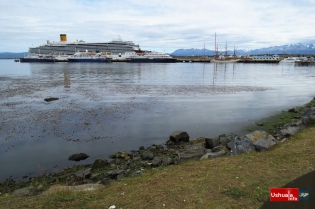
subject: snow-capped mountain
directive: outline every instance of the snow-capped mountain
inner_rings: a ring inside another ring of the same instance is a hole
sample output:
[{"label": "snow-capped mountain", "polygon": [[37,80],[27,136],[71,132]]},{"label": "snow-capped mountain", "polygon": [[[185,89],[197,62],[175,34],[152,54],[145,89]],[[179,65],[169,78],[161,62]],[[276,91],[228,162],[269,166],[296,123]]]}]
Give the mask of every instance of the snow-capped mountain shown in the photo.
[{"label": "snow-capped mountain", "polygon": [[[300,43],[296,44],[294,44],[278,46],[272,46],[264,48],[256,49],[253,50],[237,49],[236,54],[239,55],[243,55],[264,54],[315,54],[315,45],[311,43],[312,44],[308,44],[304,45]],[[204,56],[202,55],[213,56],[214,54],[214,50],[202,49],[179,49],[174,51],[171,55],[176,56]],[[228,53],[230,55],[234,53],[234,51],[229,50]],[[220,51],[219,54],[225,54],[225,51]]]}]

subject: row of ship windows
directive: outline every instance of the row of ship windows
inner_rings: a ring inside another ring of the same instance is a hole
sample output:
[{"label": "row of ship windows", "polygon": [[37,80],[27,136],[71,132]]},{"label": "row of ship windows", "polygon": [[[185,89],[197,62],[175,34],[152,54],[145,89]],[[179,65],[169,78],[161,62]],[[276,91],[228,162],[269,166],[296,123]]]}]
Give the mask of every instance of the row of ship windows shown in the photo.
[{"label": "row of ship windows", "polygon": [[272,60],[276,58],[252,58],[255,59],[264,59],[262,60],[268,59]]}]

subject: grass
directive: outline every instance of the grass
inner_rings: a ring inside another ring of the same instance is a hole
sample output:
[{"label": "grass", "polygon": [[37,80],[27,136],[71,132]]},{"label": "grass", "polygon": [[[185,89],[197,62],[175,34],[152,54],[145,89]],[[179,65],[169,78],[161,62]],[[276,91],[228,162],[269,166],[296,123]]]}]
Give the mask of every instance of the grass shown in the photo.
[{"label": "grass", "polygon": [[275,146],[271,151],[265,152],[256,152],[234,156],[198,161],[193,161],[174,166],[150,170],[143,176],[135,178],[127,178],[107,186],[100,190],[92,192],[60,192],[53,194],[42,196],[16,197],[4,194],[0,195],[0,208],[107,208],[112,205],[116,205],[116,208],[128,209],[139,208],[238,208],[259,208],[269,197],[269,189],[272,187],[280,187],[284,185],[288,182],[310,171],[314,170],[315,166],[315,127],[313,126],[302,131],[286,142]]},{"label": "grass", "polygon": [[[290,123],[292,119],[294,119],[295,116],[302,116],[303,113],[308,109],[312,107],[315,107],[315,98],[308,103],[300,107],[296,107],[297,112],[296,113],[288,112],[287,110],[283,110],[281,113],[277,114],[264,118],[259,121],[254,125],[247,127],[245,132],[251,132],[249,131],[259,130],[266,131],[270,133],[272,133],[275,129],[276,131],[276,127],[281,124],[286,124]],[[262,126],[256,125],[258,124],[263,124]]]}]

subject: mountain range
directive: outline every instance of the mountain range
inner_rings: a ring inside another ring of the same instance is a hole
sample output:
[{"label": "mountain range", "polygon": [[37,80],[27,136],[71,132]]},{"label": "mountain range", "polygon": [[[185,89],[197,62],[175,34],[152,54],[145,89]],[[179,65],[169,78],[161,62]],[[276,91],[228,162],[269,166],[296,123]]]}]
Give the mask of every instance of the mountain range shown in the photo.
[{"label": "mountain range", "polygon": [[17,58],[21,58],[27,55],[29,53],[27,52],[14,53],[12,52],[1,52],[0,55],[0,59],[6,59]]},{"label": "mountain range", "polygon": [[[294,44],[278,46],[273,46],[264,48],[249,50],[241,49],[237,49],[236,52],[237,55],[248,55],[269,54],[315,54],[315,46],[314,44],[310,44],[304,45],[300,43],[296,44]],[[202,49],[196,49],[190,48],[192,49],[178,49],[171,53],[171,55],[176,56],[204,56],[202,55],[213,56],[214,54],[214,50]],[[228,51],[228,55],[233,55],[235,51],[229,50]],[[225,54],[225,51],[219,51],[218,54]]]}]

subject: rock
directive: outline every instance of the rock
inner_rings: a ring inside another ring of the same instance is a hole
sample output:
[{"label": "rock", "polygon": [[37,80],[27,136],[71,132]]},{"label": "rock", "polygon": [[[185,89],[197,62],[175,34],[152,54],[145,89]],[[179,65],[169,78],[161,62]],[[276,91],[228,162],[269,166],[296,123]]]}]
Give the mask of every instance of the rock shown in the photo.
[{"label": "rock", "polygon": [[263,131],[255,131],[253,132],[248,134],[245,136],[253,142],[253,143],[261,139],[266,139],[268,136],[267,132]]},{"label": "rock", "polygon": [[227,150],[226,146],[218,145],[220,146],[215,147],[210,151],[213,152],[224,152],[224,153],[229,151]]},{"label": "rock", "polygon": [[296,108],[292,108],[287,111],[289,112],[294,113],[298,113],[297,112]]},{"label": "rock", "polygon": [[300,126],[290,126],[286,128],[281,130],[280,129],[281,134],[285,137],[289,137],[292,136],[298,132],[301,128]]},{"label": "rock", "polygon": [[127,153],[123,152],[117,152],[115,155],[116,158],[124,158],[129,157]]},{"label": "rock", "polygon": [[75,182],[74,186],[75,185],[79,185],[88,184],[93,184],[93,181],[89,179],[83,179],[85,180]]},{"label": "rock", "polygon": [[113,181],[112,180],[108,178],[104,178],[100,183],[100,184],[105,185],[111,185],[109,184]]},{"label": "rock", "polygon": [[302,115],[302,121],[303,125],[307,126],[311,124],[311,123],[315,121],[315,107],[313,107],[309,109]]},{"label": "rock", "polygon": [[51,97],[49,98],[47,98],[43,99],[47,102],[50,102],[55,100],[59,100],[59,98]]},{"label": "rock", "polygon": [[124,170],[118,169],[116,170],[111,170],[107,172],[108,175],[113,178],[117,178],[115,177],[118,176],[120,174],[126,172]]},{"label": "rock", "polygon": [[165,165],[174,164],[174,160],[172,158],[168,157],[163,157],[162,160],[162,164]]},{"label": "rock", "polygon": [[32,186],[28,187],[15,190],[12,194],[12,195],[17,196],[29,196],[34,194],[34,187]]},{"label": "rock", "polygon": [[128,176],[133,177],[137,177],[141,176],[141,173],[135,172],[133,172]]},{"label": "rock", "polygon": [[152,163],[151,166],[156,167],[160,166],[162,162],[161,158],[156,156],[157,157],[153,157],[155,158],[150,162]]},{"label": "rock", "polygon": [[179,155],[179,161],[182,162],[189,160],[193,160],[200,159],[205,153],[205,149],[203,145],[204,144],[196,144],[192,145],[189,145],[185,147],[185,151],[181,153],[177,154]]},{"label": "rock", "polygon": [[231,149],[231,150],[232,155],[240,154],[249,152],[254,151],[255,151],[255,148],[253,142],[245,136],[242,138],[238,136],[231,140],[231,145],[230,143]]},{"label": "rock", "polygon": [[226,145],[229,141],[226,135],[225,134],[221,134],[220,136],[219,134],[219,144],[226,146]]},{"label": "rock", "polygon": [[89,156],[87,154],[83,153],[77,153],[79,154],[74,154],[69,157],[68,160],[77,161],[84,160],[88,158]]},{"label": "rock", "polygon": [[206,142],[205,143],[205,138],[203,137],[198,137],[198,138],[191,140],[190,141],[191,144],[197,144],[201,143],[205,144]]},{"label": "rock", "polygon": [[267,132],[263,131],[256,131],[246,135],[246,137],[252,141],[256,150],[259,151],[265,151],[269,149],[269,148],[273,146],[277,143],[276,139],[272,136],[267,134]]},{"label": "rock", "polygon": [[92,170],[94,170],[98,169],[103,168],[109,164],[107,160],[97,159],[96,159],[93,164],[92,166]]},{"label": "rock", "polygon": [[86,179],[90,178],[91,174],[91,168],[88,168],[88,169],[77,171],[79,172],[74,173],[74,176],[76,180],[79,180]]},{"label": "rock", "polygon": [[138,148],[140,149],[138,150],[144,150],[145,149],[144,146],[142,146]]},{"label": "rock", "polygon": [[119,180],[121,180],[126,177],[124,173],[119,173],[121,174],[117,175],[116,179]]},{"label": "rock", "polygon": [[291,123],[291,126],[299,126],[303,125],[302,122],[302,120],[293,119]]},{"label": "rock", "polygon": [[219,138],[213,137],[209,137],[211,138],[205,138],[206,144],[206,148],[211,149],[212,149],[217,146],[219,145]]},{"label": "rock", "polygon": [[187,132],[181,131],[175,131],[171,133],[170,136],[170,140],[175,143],[184,142],[189,142],[189,134],[188,136]]},{"label": "rock", "polygon": [[119,167],[121,170],[127,170],[128,168],[128,166],[127,165],[123,165]]},{"label": "rock", "polygon": [[152,152],[148,151],[144,151],[141,155],[141,158],[144,160],[153,160],[154,156]]},{"label": "rock", "polygon": [[46,191],[42,193],[42,195],[46,195],[54,193],[61,191],[69,191],[73,192],[86,191],[94,191],[100,189],[104,187],[104,185],[100,184],[83,184],[85,185],[71,186],[65,186],[55,185],[51,187],[51,188]]},{"label": "rock", "polygon": [[256,150],[259,151],[265,151],[269,149],[271,147],[277,144],[277,142],[275,138],[273,136],[269,135],[268,136],[266,139],[261,139],[255,142],[254,145]]},{"label": "rock", "polygon": [[215,158],[220,157],[222,157],[226,155],[226,153],[212,152],[208,152],[210,153],[207,153],[200,158],[200,160],[207,159]]}]

